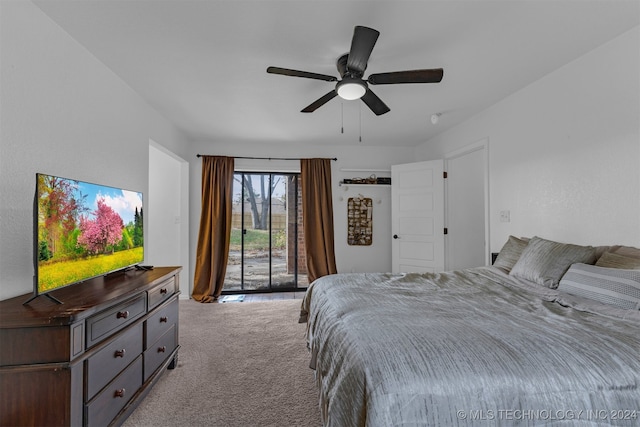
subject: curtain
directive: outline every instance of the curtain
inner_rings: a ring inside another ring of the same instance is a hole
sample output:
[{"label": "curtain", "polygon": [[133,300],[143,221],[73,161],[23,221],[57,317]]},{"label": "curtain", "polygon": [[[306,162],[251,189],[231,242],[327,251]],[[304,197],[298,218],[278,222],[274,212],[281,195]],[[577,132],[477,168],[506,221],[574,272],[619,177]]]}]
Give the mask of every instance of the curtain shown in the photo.
[{"label": "curtain", "polygon": [[225,276],[229,250],[232,214],[232,200],[234,169],[234,158],[219,156],[202,156],[202,185],[201,212],[192,296],[197,301],[206,303],[215,301],[221,294]]},{"label": "curtain", "polygon": [[307,265],[307,271],[309,283],[323,276],[337,273],[334,249],[334,235],[331,181],[331,159],[301,159],[301,182],[303,225],[304,237]]}]

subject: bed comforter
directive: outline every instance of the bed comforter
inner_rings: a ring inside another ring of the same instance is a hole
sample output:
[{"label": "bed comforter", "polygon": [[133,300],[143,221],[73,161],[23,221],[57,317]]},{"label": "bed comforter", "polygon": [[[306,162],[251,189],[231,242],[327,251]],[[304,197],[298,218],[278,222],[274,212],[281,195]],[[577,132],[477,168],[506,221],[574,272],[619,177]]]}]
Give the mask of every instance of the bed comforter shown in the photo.
[{"label": "bed comforter", "polygon": [[626,320],[613,315],[591,313],[557,304],[558,291],[513,278],[493,266],[435,274],[399,274],[357,273],[326,276],[317,280],[309,287],[302,304],[301,321],[307,321],[307,340],[320,391],[320,406],[325,426],[408,426],[569,425],[592,426],[610,425],[631,426],[640,425],[640,317],[635,313]]}]

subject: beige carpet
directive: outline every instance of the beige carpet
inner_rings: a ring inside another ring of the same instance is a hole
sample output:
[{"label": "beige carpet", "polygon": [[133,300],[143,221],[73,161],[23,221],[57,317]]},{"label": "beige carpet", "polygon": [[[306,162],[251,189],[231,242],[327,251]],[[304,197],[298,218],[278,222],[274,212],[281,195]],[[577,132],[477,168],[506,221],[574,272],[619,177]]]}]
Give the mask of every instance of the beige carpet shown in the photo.
[{"label": "beige carpet", "polygon": [[317,427],[322,425],[318,405],[318,394],[305,343],[305,324],[297,324],[300,300],[207,304],[198,303],[191,300],[180,300],[180,349],[177,369],[167,371],[146,398],[125,422],[123,427],[172,426],[202,426],[239,427],[259,426],[296,427]]}]

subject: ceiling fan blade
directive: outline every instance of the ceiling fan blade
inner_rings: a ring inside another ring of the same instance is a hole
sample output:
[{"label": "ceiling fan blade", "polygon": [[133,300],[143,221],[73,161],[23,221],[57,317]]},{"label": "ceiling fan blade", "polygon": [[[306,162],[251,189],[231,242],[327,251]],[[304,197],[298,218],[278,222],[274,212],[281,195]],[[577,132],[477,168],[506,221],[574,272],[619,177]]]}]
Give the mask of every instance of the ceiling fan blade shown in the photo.
[{"label": "ceiling fan blade", "polygon": [[309,113],[314,111],[332,99],[337,96],[337,92],[334,90],[332,90],[317,100],[312,103],[308,106],[304,108],[301,112]]},{"label": "ceiling fan blade", "polygon": [[351,47],[348,55],[347,68],[348,70],[358,72],[361,76],[367,67],[368,61],[374,46],[380,33],[376,30],[367,27],[359,26],[355,26]]},{"label": "ceiling fan blade", "polygon": [[386,113],[390,111],[389,107],[377,96],[371,90],[367,89],[366,93],[361,98],[364,103],[378,116]]},{"label": "ceiling fan blade", "polygon": [[328,81],[337,81],[337,78],[333,76],[315,73],[309,72],[270,66],[267,69],[267,73],[278,74],[282,75],[298,77],[314,79]]},{"label": "ceiling fan blade", "polygon": [[415,83],[437,83],[441,81],[443,77],[443,71],[442,67],[437,69],[431,69],[413,70],[394,72],[371,74],[367,80],[369,84],[377,85],[378,84],[392,84]]}]

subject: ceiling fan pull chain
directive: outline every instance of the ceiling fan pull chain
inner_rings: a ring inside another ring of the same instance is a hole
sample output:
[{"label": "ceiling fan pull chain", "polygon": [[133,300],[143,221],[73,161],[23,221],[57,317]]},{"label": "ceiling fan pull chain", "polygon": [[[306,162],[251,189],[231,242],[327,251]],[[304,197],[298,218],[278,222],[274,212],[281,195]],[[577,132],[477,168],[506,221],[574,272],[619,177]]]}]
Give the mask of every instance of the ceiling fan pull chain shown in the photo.
[{"label": "ceiling fan pull chain", "polygon": [[344,134],[344,102],[341,102],[341,134]]}]

